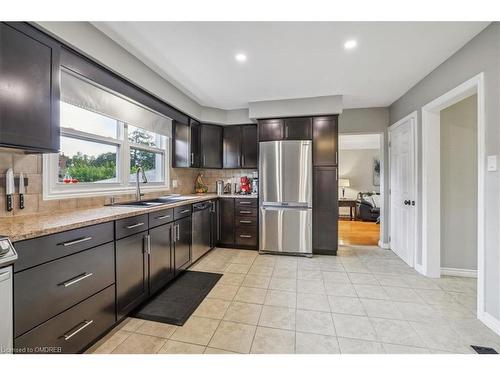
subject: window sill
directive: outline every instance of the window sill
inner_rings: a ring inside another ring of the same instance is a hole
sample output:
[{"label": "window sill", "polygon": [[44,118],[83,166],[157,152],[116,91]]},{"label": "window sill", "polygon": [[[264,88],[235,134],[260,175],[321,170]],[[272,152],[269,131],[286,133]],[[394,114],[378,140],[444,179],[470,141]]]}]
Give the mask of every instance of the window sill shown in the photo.
[{"label": "window sill", "polygon": [[[108,188],[97,187],[94,189],[86,189],[76,190],[70,189],[58,190],[50,192],[43,191],[43,200],[45,201],[67,199],[84,198],[88,198],[100,196],[112,196],[128,194],[135,194],[136,190],[135,186],[127,187],[120,186],[118,187],[106,187]],[[157,192],[161,191],[170,192],[171,188],[167,185],[160,185],[146,186],[145,184],[141,186],[141,193]]]}]

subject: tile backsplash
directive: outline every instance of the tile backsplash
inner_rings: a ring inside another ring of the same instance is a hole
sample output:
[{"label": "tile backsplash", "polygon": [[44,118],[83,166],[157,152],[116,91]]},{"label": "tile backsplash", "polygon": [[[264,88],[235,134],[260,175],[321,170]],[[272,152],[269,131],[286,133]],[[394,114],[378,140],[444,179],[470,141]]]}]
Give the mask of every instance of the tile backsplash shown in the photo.
[{"label": "tile backsplash", "polygon": [[[19,210],[19,195],[16,191],[13,201],[13,211],[8,212],[6,208],[5,193],[5,186],[0,186],[0,217],[6,217],[16,215],[22,215],[55,211],[59,211],[102,206],[110,202],[111,196],[105,196],[63,199],[57,200],[43,200],[42,175],[42,155],[30,155],[8,150],[0,150],[0,177],[4,177],[8,168],[13,168],[16,178],[21,171],[29,180],[25,196],[25,209]],[[210,170],[175,168],[170,168],[170,180],[177,180],[177,187],[170,190],[160,191],[146,194],[145,198],[152,198],[170,193],[189,194],[194,193],[194,182],[198,173],[202,173],[204,182],[209,186],[209,192],[215,192],[216,181],[221,179],[226,182],[233,177],[238,179],[243,176],[251,177],[254,170],[241,170],[237,169],[223,170]],[[126,201],[135,199],[134,194],[115,195],[116,201]]]}]

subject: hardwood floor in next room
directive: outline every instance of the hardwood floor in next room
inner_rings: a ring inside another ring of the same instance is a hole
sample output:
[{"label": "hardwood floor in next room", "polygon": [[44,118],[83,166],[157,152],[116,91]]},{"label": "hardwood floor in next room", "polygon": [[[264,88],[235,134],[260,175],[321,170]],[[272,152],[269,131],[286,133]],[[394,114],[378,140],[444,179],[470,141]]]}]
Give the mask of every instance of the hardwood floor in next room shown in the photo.
[{"label": "hardwood floor in next room", "polygon": [[378,244],[380,232],[380,226],[374,222],[353,221],[347,220],[339,220],[339,245],[356,245],[377,246]]}]

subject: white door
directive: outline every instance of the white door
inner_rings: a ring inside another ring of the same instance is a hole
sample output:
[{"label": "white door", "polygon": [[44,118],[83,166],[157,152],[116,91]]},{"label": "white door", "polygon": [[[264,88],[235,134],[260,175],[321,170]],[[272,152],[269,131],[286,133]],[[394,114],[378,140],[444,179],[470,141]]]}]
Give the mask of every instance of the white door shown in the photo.
[{"label": "white door", "polygon": [[416,244],[416,207],[415,203],[416,195],[415,183],[416,179],[415,156],[415,118],[410,118],[389,128],[390,152],[390,242],[391,250],[409,265],[413,267],[414,263]]}]

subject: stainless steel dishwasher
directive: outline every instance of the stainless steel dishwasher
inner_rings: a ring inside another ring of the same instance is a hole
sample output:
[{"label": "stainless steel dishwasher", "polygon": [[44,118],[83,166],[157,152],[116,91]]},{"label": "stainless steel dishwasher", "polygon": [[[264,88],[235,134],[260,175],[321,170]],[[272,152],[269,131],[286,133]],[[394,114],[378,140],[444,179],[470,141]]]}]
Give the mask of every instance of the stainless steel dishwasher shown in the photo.
[{"label": "stainless steel dishwasher", "polygon": [[212,205],[209,201],[193,204],[192,223],[192,262],[194,263],[211,249],[211,211]]}]

